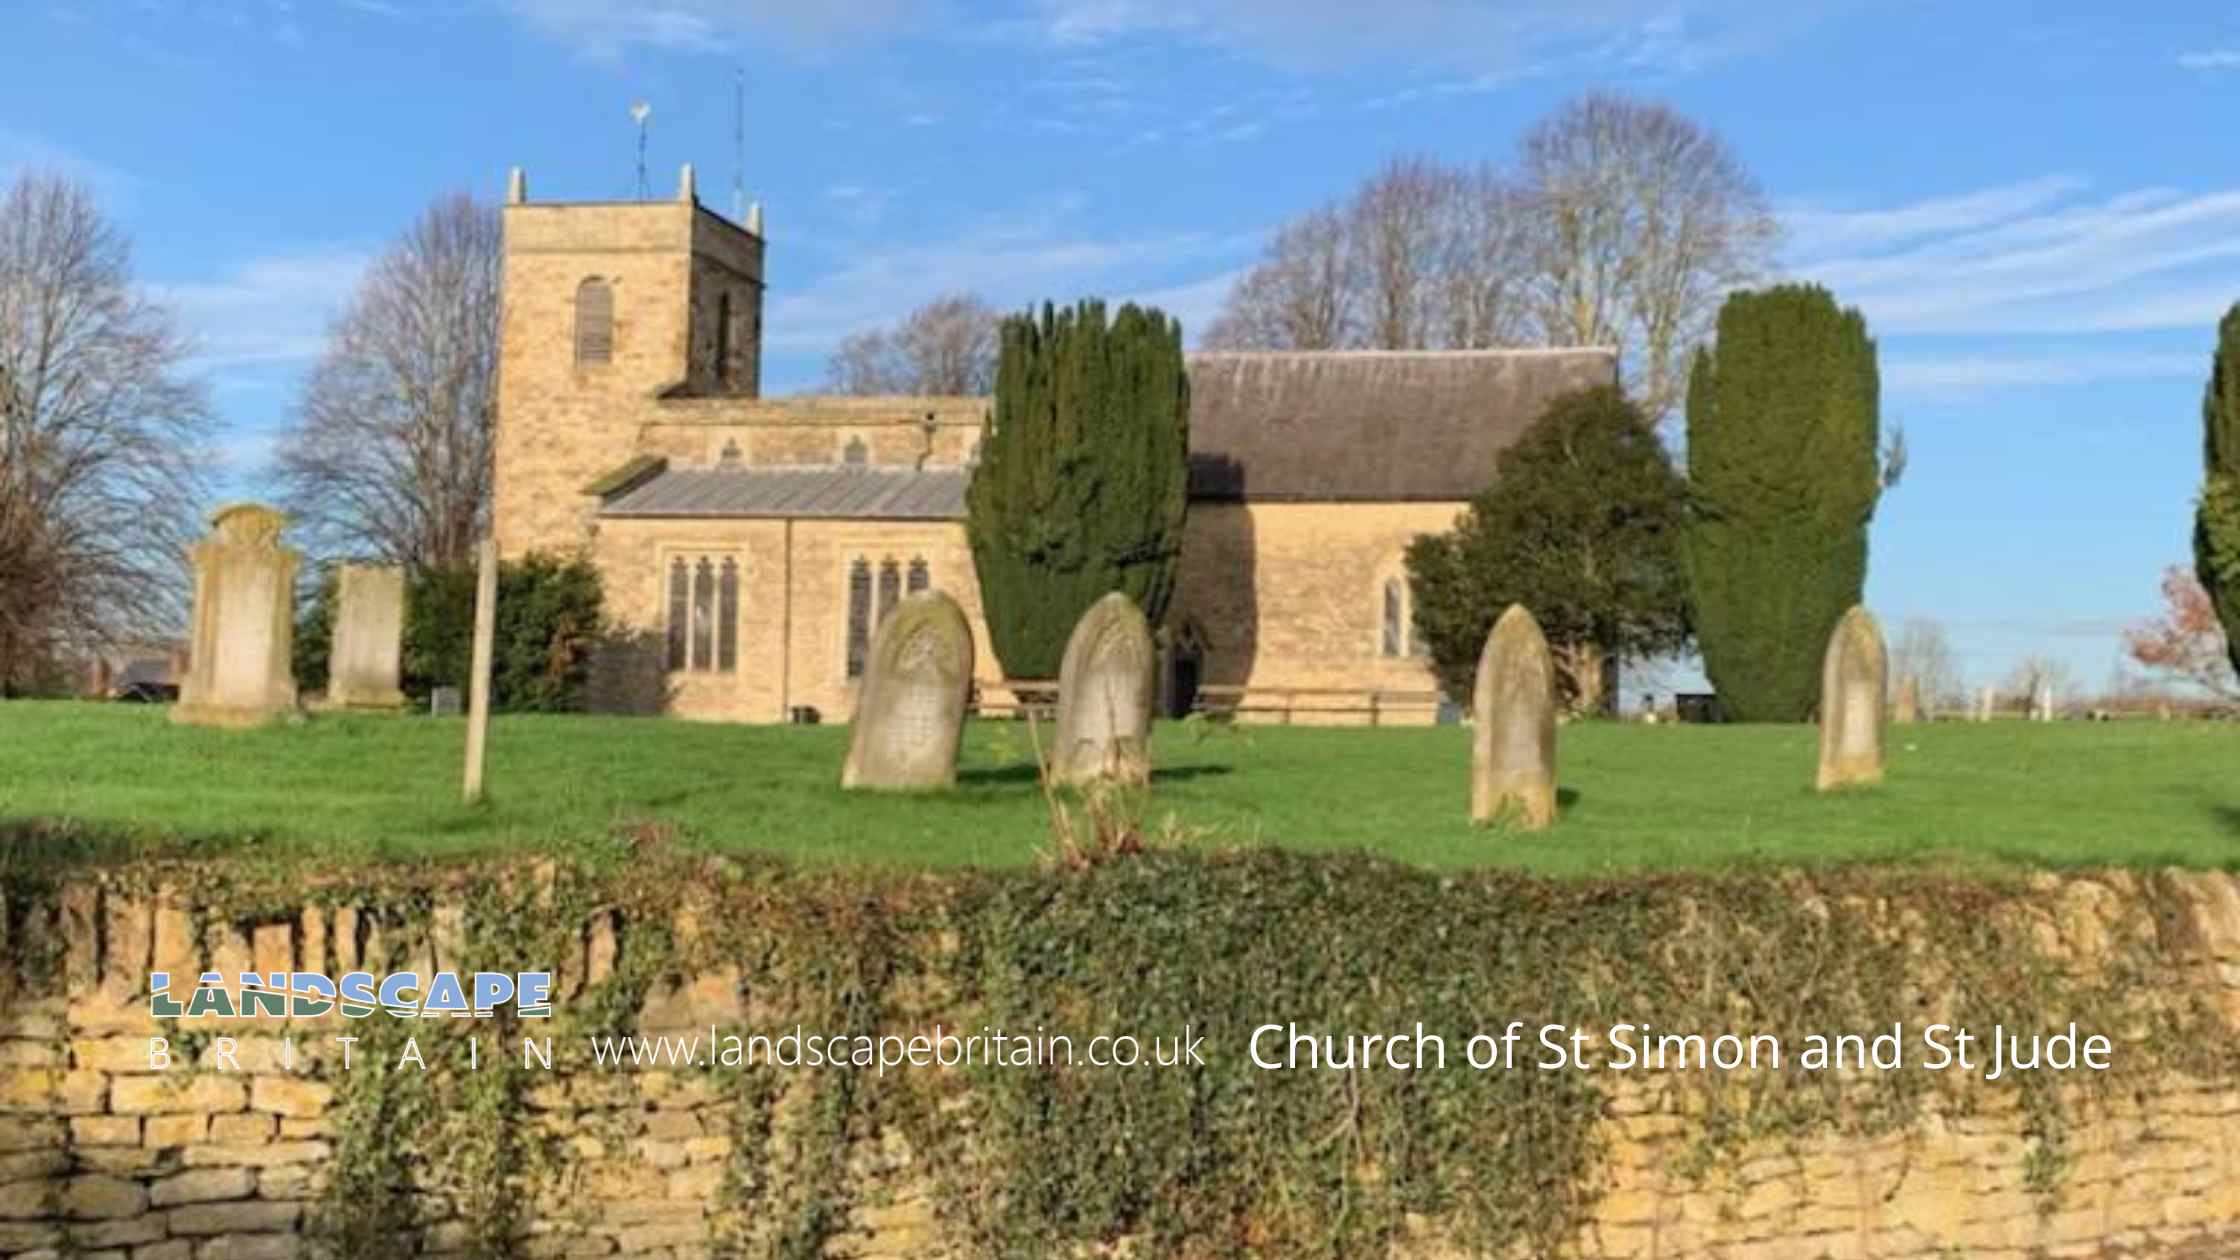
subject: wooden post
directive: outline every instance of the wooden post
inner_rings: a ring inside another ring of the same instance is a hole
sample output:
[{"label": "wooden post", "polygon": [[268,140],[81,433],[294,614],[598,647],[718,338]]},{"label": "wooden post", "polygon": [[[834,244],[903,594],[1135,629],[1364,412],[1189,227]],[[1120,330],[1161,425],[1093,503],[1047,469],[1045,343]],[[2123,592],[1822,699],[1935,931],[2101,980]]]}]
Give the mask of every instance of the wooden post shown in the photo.
[{"label": "wooden post", "polygon": [[494,538],[485,538],[478,547],[478,572],[463,797],[469,805],[481,801],[484,795],[484,768],[489,716],[498,561]]}]

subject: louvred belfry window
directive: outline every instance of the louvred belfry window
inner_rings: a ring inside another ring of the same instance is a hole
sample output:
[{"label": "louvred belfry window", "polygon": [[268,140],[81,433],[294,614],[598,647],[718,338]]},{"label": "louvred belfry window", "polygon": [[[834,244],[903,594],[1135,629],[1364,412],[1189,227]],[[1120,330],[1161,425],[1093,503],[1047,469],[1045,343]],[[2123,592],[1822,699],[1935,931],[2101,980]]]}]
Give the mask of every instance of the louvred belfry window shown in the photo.
[{"label": "louvred belfry window", "polygon": [[613,290],[606,281],[596,278],[583,280],[577,291],[575,307],[575,358],[578,365],[607,363],[611,360],[613,351]]}]

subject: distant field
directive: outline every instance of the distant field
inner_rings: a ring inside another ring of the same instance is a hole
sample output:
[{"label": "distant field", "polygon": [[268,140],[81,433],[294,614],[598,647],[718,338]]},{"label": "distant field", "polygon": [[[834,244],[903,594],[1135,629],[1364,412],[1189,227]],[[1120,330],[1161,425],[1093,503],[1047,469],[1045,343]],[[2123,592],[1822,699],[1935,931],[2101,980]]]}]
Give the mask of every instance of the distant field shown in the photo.
[{"label": "distant field", "polygon": [[[1432,867],[1507,865],[1558,875],[1842,860],[2240,866],[2240,726],[1999,722],[1895,729],[1886,787],[1828,798],[1810,791],[1816,745],[1810,727],[1570,726],[1561,735],[1562,824],[1542,837],[1479,831],[1467,825],[1467,732],[1457,729],[1162,728],[1157,735],[1158,780],[1141,809],[1154,825],[1169,812],[1205,845],[1265,843],[1303,850],[1368,850]],[[19,701],[0,705],[0,824],[26,845],[24,822],[70,820],[152,841],[246,845],[281,858],[404,860],[528,850],[618,851],[618,833],[726,852],[766,852],[798,860],[943,867],[1029,862],[1049,835],[1025,723],[977,722],[968,731],[958,791],[933,797],[844,794],[836,787],[846,728],[744,727],[602,717],[500,717],[492,728],[489,806],[470,810],[456,801],[463,723],[429,718],[320,717],[305,725],[242,733],[169,726],[162,708]]]}]

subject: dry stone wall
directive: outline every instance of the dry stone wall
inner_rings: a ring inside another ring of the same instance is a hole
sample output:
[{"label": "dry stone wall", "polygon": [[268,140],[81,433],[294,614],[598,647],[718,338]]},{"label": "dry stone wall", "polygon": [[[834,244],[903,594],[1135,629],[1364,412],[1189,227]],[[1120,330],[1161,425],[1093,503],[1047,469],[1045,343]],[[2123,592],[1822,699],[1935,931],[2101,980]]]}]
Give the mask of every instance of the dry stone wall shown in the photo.
[{"label": "dry stone wall", "polygon": [[[46,919],[0,901],[0,944],[53,962],[48,982],[0,989],[0,1256],[150,1260],[239,1260],[321,1254],[316,1230],[349,1141],[335,1038],[386,1020],[216,1020],[159,1022],[149,1015],[149,973],[343,971],[393,957],[395,922],[324,904],[213,922],[185,895],[147,897],[72,885]],[[1875,1139],[1804,1137],[1756,1144],[1706,1171],[1688,1166],[1701,1122],[1690,1093],[1652,1075],[1611,1091],[1599,1134],[1608,1147],[1578,1252],[1587,1257],[2002,1257],[2233,1254],[2240,1231],[2240,1091],[2176,1077],[2104,1100],[2067,1135],[2061,1194],[2048,1198],[2032,1189],[2026,1117],[2008,1094],[1932,1110],[1922,1125]],[[737,1104],[702,1070],[663,1068],[563,1070],[532,1076],[523,1096],[522,1124],[559,1152],[517,1205],[517,1254],[652,1257],[734,1255],[742,1223],[725,1190],[745,1166],[784,1176],[784,1158],[745,1152]],[[893,1134],[861,1133],[846,1152],[846,1220],[824,1244],[825,1254],[867,1258],[965,1254],[936,1213],[928,1173]],[[2170,1001],[2200,1000],[2240,1031],[2240,877],[2169,873],[2183,911],[2156,929],[2185,944],[2192,966],[2167,978]],[[752,1008],[753,977],[718,965],[647,987],[623,1026],[691,1033],[786,1015]],[[2088,961],[2133,906],[2141,877],[2121,872],[2049,880],[2069,912],[2045,927],[2048,949]],[[614,976],[638,929],[691,938],[691,915],[633,930],[610,909],[591,914],[571,955],[558,960],[554,995],[562,1007]],[[472,1202],[429,1184],[416,1208],[418,1246],[433,1254],[492,1254]],[[413,967],[457,967],[465,907],[436,900]],[[1412,1255],[1452,1256],[1429,1227]],[[148,1051],[163,1036],[174,1065],[153,1071]]]}]

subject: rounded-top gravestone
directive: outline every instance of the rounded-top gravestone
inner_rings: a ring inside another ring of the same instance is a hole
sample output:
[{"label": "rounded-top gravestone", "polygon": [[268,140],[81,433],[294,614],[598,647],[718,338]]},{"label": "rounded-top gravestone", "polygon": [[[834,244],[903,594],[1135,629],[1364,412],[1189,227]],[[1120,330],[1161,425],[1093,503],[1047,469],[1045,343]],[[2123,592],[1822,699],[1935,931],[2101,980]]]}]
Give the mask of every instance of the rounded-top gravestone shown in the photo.
[{"label": "rounded-top gravestone", "polygon": [[843,789],[904,790],[952,787],[973,673],[974,648],[969,625],[959,605],[943,591],[928,591],[906,598],[879,628],[868,659],[852,723],[850,746],[841,776]]},{"label": "rounded-top gravestone", "polygon": [[191,548],[194,582],[190,659],[171,718],[174,722],[229,727],[254,726],[293,715],[297,708],[297,691],[292,672],[295,576],[301,557],[279,544],[286,517],[271,507],[246,503],[222,507],[211,516],[212,534]]},{"label": "rounded-top gravestone", "polygon": [[1472,821],[1484,824],[1511,817],[1526,830],[1543,830],[1555,821],[1557,809],[1555,771],[1556,733],[1553,655],[1538,623],[1523,605],[1511,605],[1496,622],[1482,650],[1475,683],[1472,758]]},{"label": "rounded-top gravestone", "polygon": [[1838,622],[1831,635],[1824,658],[1820,715],[1820,757],[1817,781],[1819,790],[1880,783],[1883,778],[1884,744],[1884,708],[1887,701],[1887,657],[1883,638],[1874,617],[1861,606],[1853,606]]},{"label": "rounded-top gravestone", "polygon": [[1150,772],[1149,743],[1156,688],[1156,651],[1146,617],[1126,594],[1114,591],[1101,598],[1081,617],[1070,637],[1062,660],[1057,718],[1057,743],[1050,770],[1055,783],[1079,784],[1100,780],[1132,785],[1147,784]]}]

